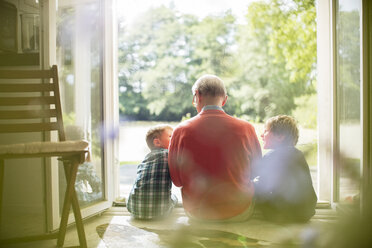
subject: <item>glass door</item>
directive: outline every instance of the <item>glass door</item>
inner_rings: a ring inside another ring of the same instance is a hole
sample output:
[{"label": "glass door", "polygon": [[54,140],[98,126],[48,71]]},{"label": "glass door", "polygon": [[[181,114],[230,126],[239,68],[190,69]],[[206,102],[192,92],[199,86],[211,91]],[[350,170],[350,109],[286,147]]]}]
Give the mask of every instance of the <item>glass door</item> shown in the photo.
[{"label": "glass door", "polygon": [[[111,28],[114,17],[110,15],[112,1],[94,0],[78,1],[62,0],[45,2],[45,7],[48,11],[49,21],[48,31],[49,53],[49,64],[58,64],[62,109],[66,135],[67,140],[85,139],[90,143],[90,159],[79,167],[75,187],[83,218],[97,213],[111,206],[114,193],[113,181],[115,158],[115,135],[107,135],[109,128],[115,121],[115,106],[113,94],[114,83],[111,79],[113,70],[111,61],[113,56],[110,51],[113,32]],[[48,227],[52,230],[58,228],[66,184],[63,166],[51,166],[50,179],[49,209],[52,220]],[[68,222],[72,222],[74,218],[70,218]],[[106,120],[110,120],[110,126]]]},{"label": "glass door", "polygon": [[[81,207],[87,206],[100,201],[104,200],[103,150],[100,127],[103,120],[102,109],[102,33],[100,0],[71,5],[64,5],[64,1],[59,1],[57,16],[57,62],[59,69],[59,74],[64,122],[67,139],[85,139],[91,143],[90,152],[91,161],[79,167],[76,185],[76,189],[79,201]],[[61,189],[65,186],[65,180],[62,166],[60,166],[60,171],[59,176]],[[60,204],[63,204],[64,191],[60,189]]]},{"label": "glass door", "polygon": [[335,169],[335,184],[334,199],[338,202],[359,202],[360,175],[361,173],[361,160],[363,152],[363,141],[361,97],[361,16],[362,0],[337,0],[336,5],[336,69],[336,119],[337,147]]}]

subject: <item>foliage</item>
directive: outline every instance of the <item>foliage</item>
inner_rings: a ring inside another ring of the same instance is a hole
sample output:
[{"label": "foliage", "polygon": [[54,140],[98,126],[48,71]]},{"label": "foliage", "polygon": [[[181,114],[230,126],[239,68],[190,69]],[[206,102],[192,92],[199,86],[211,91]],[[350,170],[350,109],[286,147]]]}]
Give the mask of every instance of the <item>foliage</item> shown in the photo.
[{"label": "foliage", "polygon": [[236,98],[236,106],[240,106],[240,110],[237,114],[248,114],[252,120],[261,121],[271,116],[279,114],[291,114],[292,110],[296,108],[295,97],[314,92],[316,51],[315,10],[314,1],[286,1],[274,0],[269,2],[254,2],[248,8],[246,17],[248,25],[241,25],[237,36],[238,48],[235,60],[239,62],[237,75],[230,85]]},{"label": "foliage", "polygon": [[318,146],[316,141],[313,142],[305,144],[301,144],[297,146],[299,150],[300,150],[303,152],[307,162],[310,167],[316,167],[317,165],[317,152]]},{"label": "foliage", "polygon": [[311,128],[315,129],[317,126],[317,96],[316,94],[312,94],[310,95],[305,95],[295,98],[295,103],[298,107],[293,111],[292,115],[303,127],[307,128]]},{"label": "foliage", "polygon": [[361,30],[355,27],[360,27],[360,20],[359,11],[339,11],[337,21],[337,51],[338,49],[337,58],[337,66],[339,67],[337,71],[338,91],[339,118],[343,122],[360,119],[360,34]]},{"label": "foliage", "polygon": [[[229,98],[225,107],[226,113],[258,122],[277,114],[290,114],[299,103],[294,99],[307,94],[315,94],[316,32],[314,0],[274,0],[269,2],[264,1],[251,3],[246,10],[246,24],[239,24],[230,11],[201,19],[191,15],[181,13],[170,7],[163,6],[147,10],[131,28],[122,23],[119,28],[119,62],[120,112],[124,119],[178,121],[189,113],[195,115],[195,110],[191,104],[191,87],[198,77],[206,73],[219,75],[227,85]],[[302,108],[309,106],[302,104]]]},{"label": "foliage", "polygon": [[191,119],[191,115],[192,114],[188,113],[186,115],[182,117],[181,122],[183,122],[187,120]]},{"label": "foliage", "polygon": [[183,15],[163,6],[155,9],[151,9],[146,12],[132,30],[124,30],[120,43],[120,72],[119,77],[121,112],[128,116],[134,116],[138,119],[144,119],[148,118],[156,120],[179,120],[187,113],[196,113],[191,104],[191,87],[197,76],[206,73],[220,74],[228,64],[226,61],[229,56],[227,46],[231,43],[230,39],[231,25],[234,21],[233,17],[227,13],[222,17],[208,17],[200,22],[195,17],[188,15]]},{"label": "foliage", "polygon": [[64,111],[63,116],[64,126],[74,125],[75,124],[76,116],[75,112],[65,113]]}]

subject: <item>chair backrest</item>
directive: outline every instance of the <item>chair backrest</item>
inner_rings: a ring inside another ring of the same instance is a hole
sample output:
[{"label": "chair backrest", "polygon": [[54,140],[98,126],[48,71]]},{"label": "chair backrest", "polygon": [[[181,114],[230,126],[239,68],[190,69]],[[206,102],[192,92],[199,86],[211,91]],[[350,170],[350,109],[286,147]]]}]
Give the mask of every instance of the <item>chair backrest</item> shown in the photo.
[{"label": "chair backrest", "polygon": [[0,133],[42,132],[45,131],[58,131],[59,140],[64,142],[65,136],[62,115],[59,88],[57,66],[55,65],[49,70],[0,70]]}]

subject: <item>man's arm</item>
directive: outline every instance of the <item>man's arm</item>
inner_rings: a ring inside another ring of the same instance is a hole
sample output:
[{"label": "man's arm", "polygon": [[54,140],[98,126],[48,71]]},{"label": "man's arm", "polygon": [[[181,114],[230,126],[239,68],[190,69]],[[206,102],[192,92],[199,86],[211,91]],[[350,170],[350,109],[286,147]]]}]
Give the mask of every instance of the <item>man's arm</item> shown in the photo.
[{"label": "man's arm", "polygon": [[261,147],[256,134],[254,127],[250,124],[249,138],[248,136],[251,152],[250,151],[251,173],[251,179],[254,180],[254,179],[259,180],[256,177],[260,175],[259,171],[260,171],[262,164],[261,166],[262,152]]},{"label": "man's arm", "polygon": [[255,131],[254,127],[250,124],[250,131],[249,140],[251,151],[251,155],[252,163],[257,163],[262,157],[262,152],[260,144]]},{"label": "man's arm", "polygon": [[169,170],[172,181],[175,186],[179,187],[183,186],[182,185],[180,174],[181,167],[179,163],[180,155],[180,151],[181,147],[179,139],[178,131],[179,130],[175,129],[172,135],[170,142],[168,156],[168,162]]}]

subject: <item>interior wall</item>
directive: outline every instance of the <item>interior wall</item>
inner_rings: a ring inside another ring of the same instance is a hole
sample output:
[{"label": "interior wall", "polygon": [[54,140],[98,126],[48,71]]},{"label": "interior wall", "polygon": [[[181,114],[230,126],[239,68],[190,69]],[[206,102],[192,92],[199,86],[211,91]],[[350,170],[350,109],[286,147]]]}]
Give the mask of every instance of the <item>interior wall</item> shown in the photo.
[{"label": "interior wall", "polygon": [[[34,234],[42,234],[45,230],[45,179],[44,160],[39,158],[29,159],[5,160],[5,168],[3,190],[2,226],[0,235],[2,238]],[[11,51],[0,47],[0,69],[40,69],[40,37],[35,38],[35,35],[40,36],[40,15],[39,4],[34,0],[6,0],[6,2],[12,4],[16,9],[16,49]],[[30,142],[43,140],[42,134],[28,133],[19,135],[13,134],[0,134],[0,145],[11,144],[28,141]]]}]

